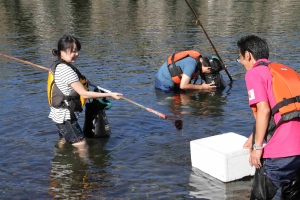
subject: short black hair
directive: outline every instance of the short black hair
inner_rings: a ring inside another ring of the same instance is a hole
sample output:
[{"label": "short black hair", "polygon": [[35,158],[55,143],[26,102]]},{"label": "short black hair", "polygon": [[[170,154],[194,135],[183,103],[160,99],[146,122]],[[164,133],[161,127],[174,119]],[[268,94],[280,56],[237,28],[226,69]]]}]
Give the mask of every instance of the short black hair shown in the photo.
[{"label": "short black hair", "polygon": [[250,52],[253,56],[255,60],[262,59],[264,58],[267,59],[269,58],[269,50],[267,42],[259,37],[255,35],[249,35],[242,37],[237,43],[238,48],[241,55],[244,56],[246,51]]}]

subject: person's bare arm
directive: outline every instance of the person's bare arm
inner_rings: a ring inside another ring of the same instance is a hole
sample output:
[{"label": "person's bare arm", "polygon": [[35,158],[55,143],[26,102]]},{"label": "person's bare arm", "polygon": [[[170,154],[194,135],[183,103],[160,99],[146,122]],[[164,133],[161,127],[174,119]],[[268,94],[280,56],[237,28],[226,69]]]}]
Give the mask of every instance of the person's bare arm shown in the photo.
[{"label": "person's bare arm", "polygon": [[[270,107],[268,102],[260,102],[256,104],[257,110],[256,121],[255,140],[254,140],[256,145],[259,146],[263,146],[264,138],[265,138],[268,125],[269,121],[270,113],[271,112]],[[256,166],[254,167],[259,168],[262,166],[260,161],[262,154],[263,150],[253,150],[250,155],[250,159],[249,161],[251,166]]]},{"label": "person's bare arm", "polygon": [[84,98],[98,98],[111,97],[115,99],[119,99],[121,98],[123,94],[119,93],[104,93],[89,91],[85,90],[85,89],[81,83],[81,82],[78,81],[76,82],[71,83],[71,87],[81,96]]},{"label": "person's bare arm", "polygon": [[204,83],[200,85],[192,84],[190,82],[191,78],[184,74],[183,74],[180,85],[181,90],[182,89],[197,89],[195,90],[212,89],[217,87],[213,85],[215,84],[214,83],[208,84]]}]

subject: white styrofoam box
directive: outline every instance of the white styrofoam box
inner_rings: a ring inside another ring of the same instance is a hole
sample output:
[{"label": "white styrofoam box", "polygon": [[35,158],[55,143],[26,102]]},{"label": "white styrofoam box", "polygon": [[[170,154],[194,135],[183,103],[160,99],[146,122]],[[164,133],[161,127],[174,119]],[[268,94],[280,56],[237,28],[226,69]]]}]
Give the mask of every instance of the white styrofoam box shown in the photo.
[{"label": "white styrofoam box", "polygon": [[249,159],[250,153],[249,149],[243,149],[243,146],[247,139],[246,137],[232,132],[222,134],[196,140],[190,141],[191,158],[192,166],[197,168],[206,173],[224,182],[228,182],[245,177],[246,176],[254,175],[255,167],[251,167],[249,163]]}]

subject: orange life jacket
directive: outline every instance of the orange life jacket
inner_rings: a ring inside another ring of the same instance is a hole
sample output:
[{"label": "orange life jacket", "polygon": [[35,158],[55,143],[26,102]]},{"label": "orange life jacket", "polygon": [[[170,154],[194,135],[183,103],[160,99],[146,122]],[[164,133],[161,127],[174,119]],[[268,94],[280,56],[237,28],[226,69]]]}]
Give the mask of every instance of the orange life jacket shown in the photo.
[{"label": "orange life jacket", "polygon": [[[167,65],[173,81],[177,84],[180,85],[181,80],[183,73],[180,67],[175,65],[175,61],[176,62],[187,57],[191,57],[197,60],[197,68],[199,68],[199,62],[200,64],[199,58],[201,57],[201,53],[195,50],[186,50],[188,51],[184,51],[176,53],[168,57],[167,64]],[[197,72],[195,72],[192,77],[192,79],[196,78],[197,76]],[[172,63],[173,67],[171,69],[170,66]]]},{"label": "orange life jacket", "polygon": [[[257,65],[264,65],[269,67],[272,77],[272,89],[276,103],[276,105],[272,108],[271,113],[268,130],[267,141],[271,138],[278,126],[284,121],[288,121],[292,119],[300,117],[300,78],[297,72],[293,69],[289,67],[279,63],[272,62],[270,63],[261,62]],[[276,124],[274,120],[274,116],[276,112],[280,112],[281,117],[280,121]],[[255,117],[256,115],[256,108],[252,107]]]}]

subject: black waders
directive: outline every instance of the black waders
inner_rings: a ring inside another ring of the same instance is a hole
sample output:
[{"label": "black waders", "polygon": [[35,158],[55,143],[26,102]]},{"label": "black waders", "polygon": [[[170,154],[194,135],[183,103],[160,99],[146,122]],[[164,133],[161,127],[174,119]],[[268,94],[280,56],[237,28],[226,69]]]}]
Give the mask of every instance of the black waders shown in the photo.
[{"label": "black waders", "polygon": [[[85,137],[91,138],[95,138],[108,137],[111,135],[111,131],[106,114],[104,109],[107,107],[107,104],[100,103],[100,101],[96,99],[92,99],[94,100],[91,102],[86,103],[85,112],[85,118],[83,130]],[[109,102],[104,98],[103,97],[102,102]]]}]

